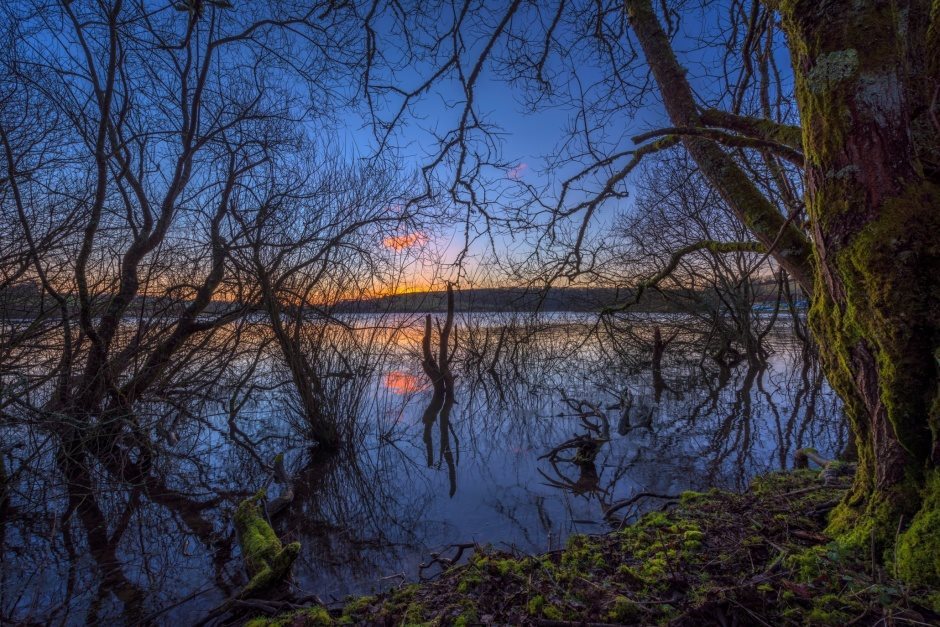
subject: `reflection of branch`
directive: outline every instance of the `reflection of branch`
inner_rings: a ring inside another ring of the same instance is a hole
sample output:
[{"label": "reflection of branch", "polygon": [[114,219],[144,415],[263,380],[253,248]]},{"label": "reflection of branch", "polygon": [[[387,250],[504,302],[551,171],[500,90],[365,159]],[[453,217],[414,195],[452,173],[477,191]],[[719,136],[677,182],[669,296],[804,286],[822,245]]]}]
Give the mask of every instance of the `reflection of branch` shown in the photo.
[{"label": "reflection of branch", "polygon": [[545,454],[539,457],[538,460],[556,458],[562,451],[573,448],[581,449],[584,448],[592,448],[596,450],[600,445],[609,441],[609,438],[601,439],[596,439],[586,435],[579,435],[555,447]]},{"label": "reflection of branch", "polygon": [[284,466],[284,456],[282,452],[276,456],[273,464],[274,480],[282,486],[281,492],[277,497],[266,504],[266,509],[270,519],[287,507],[293,501],[295,494],[292,480]]}]

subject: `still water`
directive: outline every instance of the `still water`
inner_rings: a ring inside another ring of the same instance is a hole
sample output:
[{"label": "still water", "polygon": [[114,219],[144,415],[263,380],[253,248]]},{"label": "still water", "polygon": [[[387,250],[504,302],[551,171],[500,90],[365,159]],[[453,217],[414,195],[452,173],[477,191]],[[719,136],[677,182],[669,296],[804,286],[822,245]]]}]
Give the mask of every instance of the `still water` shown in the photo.
[{"label": "still water", "polygon": [[[381,357],[373,359],[357,390],[342,397],[357,410],[350,445],[336,455],[320,455],[298,436],[296,412],[284,387],[254,384],[251,394],[218,399],[217,410],[185,418],[159,446],[158,462],[147,477],[132,485],[116,483],[104,468],[90,467],[92,490],[79,498],[93,500],[98,517],[79,507],[55,471],[54,451],[42,433],[8,429],[3,436],[19,451],[6,465],[13,480],[2,516],[1,622],[193,624],[245,582],[230,516],[239,499],[265,486],[273,497],[280,489],[263,463],[282,451],[294,483],[295,499],[273,522],[284,541],[299,540],[303,549],[294,569],[296,587],[329,603],[436,574],[421,565],[457,543],[482,543],[524,553],[560,547],[570,533],[600,533],[666,501],[653,496],[626,507],[615,507],[641,491],[665,496],[716,486],[740,491],[755,474],[790,467],[796,450],[808,445],[830,454],[844,447],[846,432],[835,396],[826,385],[811,350],[798,339],[790,324],[779,323],[763,339],[766,359],[740,359],[721,367],[702,356],[687,323],[671,316],[637,317],[627,338],[608,343],[590,316],[542,316],[537,325],[507,333],[505,318],[463,315],[457,321],[456,402],[449,423],[426,430],[421,418],[432,392],[420,364],[421,317],[398,320],[382,327]],[[658,369],[650,362],[652,331],[661,325],[671,340]],[[378,326],[359,318],[354,324],[375,337]]]}]

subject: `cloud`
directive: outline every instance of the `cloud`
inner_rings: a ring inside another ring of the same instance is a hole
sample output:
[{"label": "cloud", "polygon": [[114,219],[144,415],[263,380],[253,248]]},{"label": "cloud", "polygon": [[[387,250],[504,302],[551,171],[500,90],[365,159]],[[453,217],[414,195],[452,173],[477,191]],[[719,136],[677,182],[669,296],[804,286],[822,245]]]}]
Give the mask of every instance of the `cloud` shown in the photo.
[{"label": "cloud", "polygon": [[516,166],[507,170],[507,175],[509,179],[514,180],[520,180],[525,172],[528,170],[528,164],[523,162]]},{"label": "cloud", "polygon": [[419,232],[414,232],[405,234],[386,237],[382,240],[382,244],[386,247],[393,250],[398,251],[408,248],[412,246],[424,243],[428,241],[428,237],[425,233]]}]

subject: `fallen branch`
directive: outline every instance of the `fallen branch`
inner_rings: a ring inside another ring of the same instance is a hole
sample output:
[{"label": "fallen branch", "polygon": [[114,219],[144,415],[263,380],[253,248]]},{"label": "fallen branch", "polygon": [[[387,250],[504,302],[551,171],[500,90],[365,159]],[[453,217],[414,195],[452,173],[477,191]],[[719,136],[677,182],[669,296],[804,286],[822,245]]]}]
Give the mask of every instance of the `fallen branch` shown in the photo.
[{"label": "fallen branch", "polygon": [[634,504],[643,498],[655,498],[667,500],[677,500],[681,497],[677,495],[662,494],[651,492],[640,492],[626,499],[617,502],[609,506],[605,507],[604,512],[605,517],[609,517],[614,513],[619,510]]},{"label": "fallen branch", "polygon": [[419,564],[419,576],[423,579],[423,571],[438,563],[444,569],[454,565],[462,558],[465,550],[476,548],[476,543],[462,543],[460,544],[452,544],[447,549],[457,549],[451,558],[441,556],[441,552],[435,552],[430,554],[432,559],[428,562]]}]

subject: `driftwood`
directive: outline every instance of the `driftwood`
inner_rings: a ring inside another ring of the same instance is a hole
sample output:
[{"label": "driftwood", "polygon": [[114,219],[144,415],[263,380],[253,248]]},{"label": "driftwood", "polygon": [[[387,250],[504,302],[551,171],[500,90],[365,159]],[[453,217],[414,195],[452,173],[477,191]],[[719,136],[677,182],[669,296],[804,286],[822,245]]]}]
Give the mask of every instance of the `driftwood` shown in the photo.
[{"label": "driftwood", "polygon": [[640,492],[628,498],[617,502],[605,507],[604,512],[605,517],[610,517],[616,512],[624,508],[632,505],[644,498],[653,498],[674,501],[680,499],[679,495],[662,494],[651,492]]},{"label": "driftwood", "polygon": [[430,554],[431,558],[428,562],[419,564],[419,576],[424,579],[424,571],[432,567],[433,565],[438,564],[444,569],[454,565],[460,560],[467,549],[475,549],[477,545],[474,543],[462,543],[458,544],[452,544],[447,548],[456,550],[451,557],[445,557],[440,554],[443,552],[433,552]]}]

